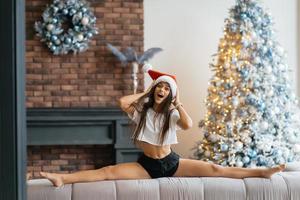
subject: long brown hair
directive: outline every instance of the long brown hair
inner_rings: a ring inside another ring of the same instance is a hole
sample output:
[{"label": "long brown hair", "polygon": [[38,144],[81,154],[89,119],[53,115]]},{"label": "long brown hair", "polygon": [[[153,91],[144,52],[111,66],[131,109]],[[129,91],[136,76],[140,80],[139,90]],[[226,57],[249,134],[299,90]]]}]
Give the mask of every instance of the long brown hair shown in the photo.
[{"label": "long brown hair", "polygon": [[[154,97],[155,93],[155,90],[158,84],[157,84],[152,87],[150,91],[141,97],[135,102],[132,104],[136,110],[136,111],[140,113],[140,119],[133,133],[132,139],[133,139],[135,143],[138,137],[141,133],[142,131],[140,130],[144,130],[146,122],[146,116],[148,109],[153,108],[155,101]],[[174,110],[170,110],[170,106],[172,102],[172,93],[171,90],[169,94],[167,97],[159,106],[159,110],[155,115],[155,120],[160,113],[162,118],[163,115],[163,127],[160,133],[159,139],[158,143],[162,145],[164,141],[167,132],[169,128],[170,123],[169,123],[171,112]]]}]

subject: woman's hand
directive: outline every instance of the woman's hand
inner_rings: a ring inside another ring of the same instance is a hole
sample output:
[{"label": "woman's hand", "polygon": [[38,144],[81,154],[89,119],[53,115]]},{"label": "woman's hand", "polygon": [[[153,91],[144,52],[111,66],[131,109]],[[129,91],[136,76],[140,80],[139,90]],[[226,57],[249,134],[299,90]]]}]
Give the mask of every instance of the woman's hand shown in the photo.
[{"label": "woman's hand", "polygon": [[179,96],[180,97],[179,93],[179,89],[177,86],[177,90],[175,98],[173,101],[173,103],[175,107],[180,104],[181,104],[180,100]]}]

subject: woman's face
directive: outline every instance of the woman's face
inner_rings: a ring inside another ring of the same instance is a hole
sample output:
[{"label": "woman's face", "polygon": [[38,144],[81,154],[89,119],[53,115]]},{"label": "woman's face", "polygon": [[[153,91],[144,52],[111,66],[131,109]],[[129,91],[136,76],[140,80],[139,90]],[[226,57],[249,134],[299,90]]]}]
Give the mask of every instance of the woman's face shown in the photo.
[{"label": "woman's face", "polygon": [[168,83],[164,82],[159,82],[156,86],[154,93],[154,100],[156,104],[160,104],[167,98],[171,91],[170,92],[170,87]]}]

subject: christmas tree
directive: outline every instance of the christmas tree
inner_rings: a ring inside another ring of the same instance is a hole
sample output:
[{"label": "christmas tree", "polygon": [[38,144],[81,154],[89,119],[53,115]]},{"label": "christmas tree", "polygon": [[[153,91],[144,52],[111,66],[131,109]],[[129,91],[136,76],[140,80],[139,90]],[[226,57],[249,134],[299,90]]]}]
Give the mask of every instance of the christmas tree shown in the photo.
[{"label": "christmas tree", "polygon": [[263,10],[256,0],[237,0],[235,6],[230,9],[229,16],[225,21],[224,36],[220,39],[218,51],[210,65],[214,74],[209,83],[208,94],[206,101],[207,112],[204,119],[199,122],[204,134],[204,138],[197,146],[195,156],[199,159],[209,161],[226,166],[250,167],[263,166],[272,166],[300,159],[300,118],[297,99],[292,90],[289,79],[289,69],[286,62],[286,53],[276,40],[273,29],[273,22],[269,13]]}]

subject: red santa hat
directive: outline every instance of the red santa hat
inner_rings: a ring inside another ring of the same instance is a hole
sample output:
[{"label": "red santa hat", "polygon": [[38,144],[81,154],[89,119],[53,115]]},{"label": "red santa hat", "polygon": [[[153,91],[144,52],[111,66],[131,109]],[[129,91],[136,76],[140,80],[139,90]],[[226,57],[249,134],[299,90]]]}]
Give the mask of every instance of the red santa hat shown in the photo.
[{"label": "red santa hat", "polygon": [[155,84],[159,83],[160,82],[166,82],[169,84],[172,94],[173,99],[176,95],[177,88],[176,77],[173,75],[168,74],[159,72],[159,71],[152,70],[152,66],[148,63],[143,66],[143,70],[146,74],[148,71],[148,73],[153,80],[155,80]]}]

